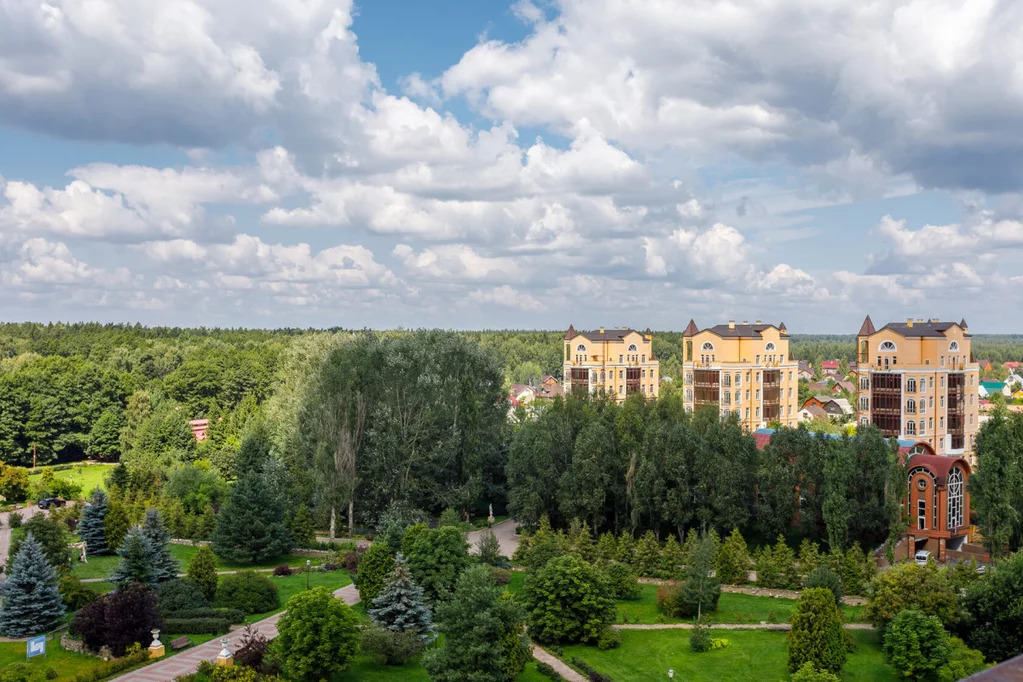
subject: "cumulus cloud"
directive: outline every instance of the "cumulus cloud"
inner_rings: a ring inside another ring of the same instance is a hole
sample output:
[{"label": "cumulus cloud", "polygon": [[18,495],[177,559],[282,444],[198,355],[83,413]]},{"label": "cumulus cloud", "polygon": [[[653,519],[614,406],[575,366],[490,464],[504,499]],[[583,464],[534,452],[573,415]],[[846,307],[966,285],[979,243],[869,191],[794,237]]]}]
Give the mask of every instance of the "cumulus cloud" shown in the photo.
[{"label": "cumulus cloud", "polygon": [[524,311],[538,311],[543,310],[547,307],[539,300],[532,295],[519,291],[507,284],[487,290],[477,290],[469,294],[468,300],[474,303],[489,304],[495,304],[503,307],[516,309]]}]

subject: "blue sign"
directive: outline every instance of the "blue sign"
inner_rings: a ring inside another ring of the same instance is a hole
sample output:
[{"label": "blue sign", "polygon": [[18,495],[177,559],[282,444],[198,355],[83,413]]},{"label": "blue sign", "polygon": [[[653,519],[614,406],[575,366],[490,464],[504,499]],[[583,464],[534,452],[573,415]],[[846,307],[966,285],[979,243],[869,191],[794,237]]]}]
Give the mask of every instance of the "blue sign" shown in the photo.
[{"label": "blue sign", "polygon": [[36,637],[29,638],[26,643],[27,645],[27,658],[31,658],[36,656],[45,654],[46,650],[46,638],[44,634]]}]

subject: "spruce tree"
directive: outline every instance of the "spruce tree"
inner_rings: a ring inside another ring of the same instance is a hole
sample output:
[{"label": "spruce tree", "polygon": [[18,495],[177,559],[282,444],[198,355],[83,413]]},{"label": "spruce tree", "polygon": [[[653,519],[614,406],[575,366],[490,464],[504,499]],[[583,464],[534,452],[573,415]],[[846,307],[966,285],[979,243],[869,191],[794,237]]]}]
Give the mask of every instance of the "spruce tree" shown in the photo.
[{"label": "spruce tree", "polygon": [[150,561],[153,582],[157,583],[175,579],[180,571],[180,563],[170,555],[169,544],[169,537],[159,513],[156,509],[148,509],[142,527],[143,533],[150,544],[153,552]]},{"label": "spruce tree", "polygon": [[679,574],[684,563],[684,557],[682,548],[673,532],[668,536],[661,554],[661,571],[663,576],[668,579],[672,579]]},{"label": "spruce tree", "polygon": [[635,545],[633,567],[639,576],[646,577],[655,577],[659,575],[661,562],[660,547],[655,535],[652,530],[648,530]]},{"label": "spruce tree", "polygon": [[90,556],[103,554],[109,552],[103,523],[107,513],[109,499],[106,493],[98,486],[92,491],[89,501],[83,509],[81,520],[78,526],[78,533],[82,541],[86,543],[86,552]]},{"label": "spruce tree", "polygon": [[242,475],[233,486],[226,502],[219,513],[212,541],[213,550],[217,555],[239,563],[248,564],[275,559],[287,553],[292,547],[291,534],[287,526],[283,502],[260,472],[250,470]]},{"label": "spruce tree", "polygon": [[50,630],[56,626],[64,616],[65,606],[58,591],[56,571],[47,561],[41,546],[30,532],[24,539],[8,571],[8,577],[2,588],[3,602],[0,606],[0,633],[8,637],[22,637],[33,636]]},{"label": "spruce tree", "polygon": [[618,539],[615,560],[622,563],[632,566],[634,562],[634,556],[635,542],[632,535],[622,530]]},{"label": "spruce tree", "polygon": [[135,527],[129,530],[117,552],[121,559],[119,564],[109,579],[121,589],[132,583],[137,582],[144,585],[152,585],[155,581],[152,560],[155,553],[151,544],[141,527]]},{"label": "spruce tree", "polygon": [[720,583],[717,577],[709,575],[714,567],[715,543],[709,534],[700,538],[694,549],[692,557],[685,568],[680,597],[685,615],[693,615],[698,621],[705,614],[716,610],[720,592]]},{"label": "spruce tree", "polygon": [[598,563],[605,564],[615,560],[617,553],[617,545],[615,537],[610,531],[605,531],[600,537],[597,543],[596,554]]},{"label": "spruce tree", "polygon": [[427,639],[431,636],[433,625],[429,607],[425,604],[423,590],[413,580],[411,574],[405,564],[403,556],[399,553],[394,560],[395,567],[384,588],[372,603],[372,608],[368,609],[368,614],[375,625],[389,630],[401,632],[413,632]]}]

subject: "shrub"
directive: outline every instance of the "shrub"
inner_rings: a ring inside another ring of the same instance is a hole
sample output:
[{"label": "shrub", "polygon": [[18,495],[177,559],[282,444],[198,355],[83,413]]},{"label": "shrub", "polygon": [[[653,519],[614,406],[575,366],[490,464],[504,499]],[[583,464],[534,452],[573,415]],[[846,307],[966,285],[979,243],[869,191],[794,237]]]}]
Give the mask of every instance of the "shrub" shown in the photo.
[{"label": "shrub", "polygon": [[593,668],[584,660],[577,657],[572,657],[570,661],[571,665],[584,673],[591,682],[612,682],[612,678],[600,673]]},{"label": "shrub", "polygon": [[208,601],[212,602],[215,598],[219,579],[216,567],[216,559],[211,548],[206,545],[201,545],[196,553],[190,560],[187,571],[188,578],[200,586]]},{"label": "shrub", "polygon": [[690,649],[695,653],[701,653],[710,650],[711,646],[711,638],[709,628],[703,625],[698,625],[691,631],[690,640]]},{"label": "shrub", "polygon": [[138,584],[130,584],[125,587],[104,595],[78,611],[71,624],[72,632],[81,637],[90,649],[97,651],[104,645],[109,646],[115,656],[122,656],[131,644],[138,643],[147,645],[151,637],[150,631],[154,628],[163,629],[157,606],[158,601],[155,593],[150,589]]},{"label": "shrub", "polygon": [[630,600],[638,598],[640,591],[636,573],[629,566],[616,562],[609,562],[603,569],[612,597],[616,599]]},{"label": "shrub", "polygon": [[327,679],[344,669],[357,652],[359,635],[358,620],[352,609],[343,602],[334,598],[330,590],[324,587],[318,587],[295,595],[289,602],[287,610],[278,622],[279,635],[274,645],[282,660],[289,679]]},{"label": "shrub", "polygon": [[229,608],[204,608],[184,610],[168,614],[168,617],[184,619],[201,619],[208,618],[228,620],[231,624],[244,622],[247,613],[239,609]]},{"label": "shrub", "polygon": [[424,639],[415,632],[407,631],[396,631],[375,626],[363,629],[361,645],[363,651],[371,655],[378,664],[395,665],[404,665],[419,657],[425,649],[426,643]]},{"label": "shrub", "polygon": [[10,512],[8,516],[8,522],[11,529],[16,529],[21,527],[23,523],[23,517],[22,513],[18,512]]},{"label": "shrub", "polygon": [[601,630],[597,639],[597,647],[601,650],[606,650],[616,648],[621,645],[621,637],[619,631],[610,625],[606,625]]},{"label": "shrub", "polygon": [[76,611],[96,600],[100,596],[97,592],[81,582],[79,579],[69,574],[65,574],[60,577],[58,583],[58,590],[65,605],[69,611]]},{"label": "shrub", "polygon": [[394,567],[394,556],[389,545],[383,542],[374,542],[365,553],[359,561],[356,583],[362,602],[370,605],[383,588]]},{"label": "shrub", "polygon": [[1012,556],[999,562],[996,567],[989,567],[984,579],[971,585],[961,600],[964,616],[959,632],[970,646],[981,651],[987,659],[995,661],[1005,660],[1023,652],[1023,599],[1023,552],[1018,552]]},{"label": "shrub", "polygon": [[683,609],[681,601],[681,594],[680,583],[677,581],[668,581],[659,586],[656,595],[658,606],[660,612],[670,617],[677,618],[683,616]]},{"label": "shrub", "polygon": [[221,618],[189,618],[167,617],[163,619],[164,627],[168,632],[183,634],[208,634],[217,635],[223,633],[228,632],[231,624],[228,620]]},{"label": "shrub", "polygon": [[563,682],[564,678],[550,665],[541,661],[537,661],[535,666],[538,673],[556,682]]},{"label": "shrub", "polygon": [[268,612],[279,607],[279,597],[277,588],[267,576],[251,571],[245,571],[237,574],[223,576],[218,587],[214,605],[220,607],[236,608],[251,614]]},{"label": "shrub", "polygon": [[200,586],[192,580],[185,578],[167,581],[159,585],[156,591],[159,602],[160,613],[166,616],[175,612],[179,612],[187,610],[208,608],[210,603]]},{"label": "shrub", "polygon": [[845,663],[846,653],[839,610],[835,603],[834,596],[830,591],[824,588],[809,588],[803,591],[792,618],[792,627],[788,636],[788,666],[790,672],[797,672],[805,663],[810,662],[817,669],[837,673]]},{"label": "shrub", "polygon": [[914,679],[929,677],[948,661],[949,651],[949,639],[938,617],[925,615],[920,610],[903,610],[891,621],[886,629],[883,644],[885,659],[903,677]]},{"label": "shrub", "polygon": [[511,571],[507,569],[494,566],[488,566],[488,569],[495,584],[495,585],[502,586],[506,585],[510,582],[511,576]]},{"label": "shrub", "polygon": [[452,527],[443,527],[418,536],[406,558],[407,564],[415,580],[423,589],[427,599],[434,602],[445,599],[450,595],[461,572],[472,563],[467,551],[467,544],[460,530]]},{"label": "shrub", "polygon": [[461,530],[463,524],[458,514],[454,509],[449,507],[443,510],[438,519],[438,528],[445,527],[453,527]]},{"label": "shrub", "polygon": [[805,588],[825,588],[830,590],[834,596],[836,602],[836,606],[841,607],[843,594],[842,582],[836,573],[825,567],[821,566],[811,571],[807,577],[805,583]]},{"label": "shrub", "polygon": [[119,672],[146,662],[149,658],[149,650],[143,649],[103,663],[80,673],[73,678],[71,682],[96,682],[110,678]]},{"label": "shrub", "polygon": [[356,573],[359,567],[360,559],[360,554],[354,551],[350,551],[343,554],[341,561],[341,566],[350,573]]},{"label": "shrub", "polygon": [[927,615],[935,615],[945,625],[953,624],[958,620],[957,596],[935,566],[919,566],[914,563],[903,563],[883,572],[875,578],[871,596],[867,599],[866,613],[869,620],[882,631],[901,610],[916,609]]},{"label": "shrub", "polygon": [[949,637],[949,654],[947,663],[937,670],[937,679],[941,682],[952,682],[965,679],[989,666],[984,662],[984,655],[979,651],[969,648],[964,641],[956,637]]},{"label": "shrub", "polygon": [[826,671],[816,669],[812,662],[806,661],[791,677],[791,682],[840,682],[840,678],[833,673]]},{"label": "shrub", "polygon": [[492,531],[488,529],[481,534],[477,543],[478,557],[480,562],[492,565],[499,560],[500,552],[500,544],[496,536]]},{"label": "shrub", "polygon": [[276,566],[273,570],[273,575],[279,577],[292,575],[294,572],[290,566],[286,564],[281,564]]},{"label": "shrub", "polygon": [[266,658],[269,651],[269,641],[249,624],[245,627],[240,646],[234,654],[234,661],[237,665],[248,667],[261,672],[266,672],[265,667]]},{"label": "shrub", "polygon": [[528,575],[521,596],[528,613],[530,636],[541,642],[596,642],[604,628],[615,620],[616,610],[606,578],[601,571],[574,555],[569,554],[555,558],[534,574]]}]

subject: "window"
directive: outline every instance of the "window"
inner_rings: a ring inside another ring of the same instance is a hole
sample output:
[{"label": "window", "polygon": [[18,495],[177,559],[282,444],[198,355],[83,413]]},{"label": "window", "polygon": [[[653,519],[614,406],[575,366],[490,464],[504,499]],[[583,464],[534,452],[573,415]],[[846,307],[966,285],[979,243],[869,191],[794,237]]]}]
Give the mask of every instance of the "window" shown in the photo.
[{"label": "window", "polygon": [[641,368],[641,376],[642,378],[646,378],[646,371],[644,367],[642,370]]},{"label": "window", "polygon": [[620,395],[624,395],[625,390],[625,386],[622,384],[623,385],[619,385],[619,393]]},{"label": "window", "polygon": [[945,367],[945,356],[943,355],[941,356],[940,357],[940,365],[941,367]]},{"label": "window", "polygon": [[934,398],[935,397],[931,396],[928,399],[928,405],[929,409],[933,409],[934,405]]},{"label": "window", "polygon": [[726,372],[721,373],[721,382],[722,386],[727,387],[731,387],[731,375]]},{"label": "window", "polygon": [[761,414],[761,408],[756,406],[755,413],[756,418],[760,418]]},{"label": "window", "polygon": [[646,392],[646,386],[642,384],[640,386],[641,392],[645,394]]},{"label": "window", "polygon": [[867,411],[869,408],[869,398],[866,396],[861,396],[860,401],[860,411]]},{"label": "window", "polygon": [[959,342],[954,340],[950,342],[949,347],[949,351],[952,352],[958,352],[959,350]]},{"label": "window", "polygon": [[692,384],[693,382],[693,373],[688,371],[685,375],[685,383],[688,384]]},{"label": "window", "polygon": [[687,339],[686,344],[686,361],[692,361],[693,357],[692,341]]},{"label": "window", "polygon": [[939,407],[944,408],[945,404],[945,400],[944,396],[939,396]]},{"label": "window", "polygon": [[761,372],[758,371],[756,374],[756,382],[759,383],[761,382]]},{"label": "window", "polygon": [[916,401],[911,398],[906,401],[906,412],[909,414],[916,414]]},{"label": "window", "polygon": [[971,414],[969,416],[969,425],[972,426],[974,422],[974,416],[975,415]]},{"label": "window", "polygon": [[636,345],[637,344],[630,344],[627,349],[628,352],[636,352],[638,349]]},{"label": "window", "polygon": [[942,415],[942,417],[939,417],[939,429],[944,429],[945,425],[945,419]]},{"label": "window", "polygon": [[742,393],[740,390],[736,390],[735,393],[735,403],[737,404],[741,404],[742,402]]},{"label": "window", "polygon": [[792,406],[790,403],[787,408],[787,412],[789,416],[791,416],[792,410]]},{"label": "window", "polygon": [[791,398],[793,389],[790,386],[788,389],[788,398]]},{"label": "window", "polygon": [[641,356],[641,362],[645,363],[646,361],[646,355],[644,354],[642,355]]},{"label": "window", "polygon": [[624,370],[619,370],[619,379],[623,379],[624,377]]},{"label": "window", "polygon": [[906,386],[906,392],[912,393],[916,393],[916,379],[911,377],[907,379]]},{"label": "window", "polygon": [[944,388],[945,386],[945,375],[942,375],[940,378],[940,388]]},{"label": "window", "polygon": [[710,342],[704,342],[701,347],[702,352],[703,351],[713,351],[715,350],[713,344]]},{"label": "window", "polygon": [[760,389],[756,389],[755,394],[755,399],[760,401],[761,393]]},{"label": "window", "polygon": [[934,387],[934,378],[935,377],[932,376],[928,377],[928,387],[931,389],[935,388]]},{"label": "window", "polygon": [[918,530],[926,530],[926,500],[921,497],[918,501]]},{"label": "window", "polygon": [[866,376],[862,376],[860,379],[860,390],[869,390],[869,378]]},{"label": "window", "polygon": [[686,402],[692,402],[693,400],[693,390],[691,389],[686,389],[685,394],[685,398]]},{"label": "window", "polygon": [[928,420],[928,432],[933,431],[933,417],[929,417]]},{"label": "window", "polygon": [[619,363],[623,363],[623,357],[624,357],[621,353],[619,356]]},{"label": "window", "polygon": [[585,345],[583,344],[579,344],[576,349],[578,353],[585,353],[586,349]]},{"label": "window", "polygon": [[750,417],[750,409],[751,408],[747,407],[745,409],[745,418],[748,420]]},{"label": "window", "polygon": [[736,386],[741,386],[742,384],[742,376],[740,372],[736,372],[734,375],[734,381]]},{"label": "window", "polygon": [[908,420],[906,424],[906,435],[916,435],[916,424],[914,420]]},{"label": "window", "polygon": [[963,525],[964,520],[963,515],[963,499],[964,495],[963,476],[961,469],[957,467],[953,467],[950,471],[948,479],[948,530],[956,529]]},{"label": "window", "polygon": [[756,364],[760,364],[760,360],[761,356],[758,354],[756,357]]},{"label": "window", "polygon": [[880,352],[893,352],[897,351],[896,345],[891,341],[883,341],[879,347]]},{"label": "window", "polygon": [[750,391],[748,388],[745,393],[745,398],[748,402],[750,399]]},{"label": "window", "polygon": [[653,385],[652,382],[649,386],[649,391],[651,395],[652,395],[654,391]]},{"label": "window", "polygon": [[776,345],[772,342],[770,342],[765,345],[765,352],[769,352],[777,350],[776,349]]}]

